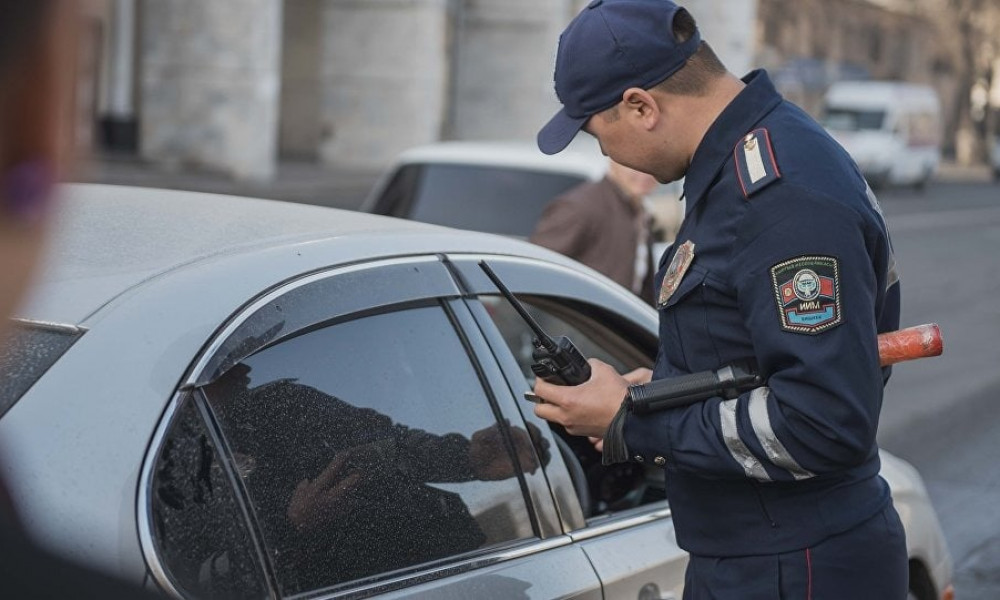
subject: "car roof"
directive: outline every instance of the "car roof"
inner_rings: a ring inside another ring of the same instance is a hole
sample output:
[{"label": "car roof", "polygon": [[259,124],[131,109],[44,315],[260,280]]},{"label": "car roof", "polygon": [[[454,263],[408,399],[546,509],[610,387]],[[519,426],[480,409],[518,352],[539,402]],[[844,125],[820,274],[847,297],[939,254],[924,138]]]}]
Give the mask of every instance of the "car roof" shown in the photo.
[{"label": "car roof", "polygon": [[[18,316],[31,320],[77,324],[124,292],[153,278],[225,255],[261,253],[270,248],[333,238],[363,238],[384,237],[394,239],[423,234],[453,234],[457,239],[471,234],[423,223],[310,205],[194,192],[89,184],[65,185],[43,270],[33,293]],[[516,243],[497,238],[486,245]]]},{"label": "car roof", "polygon": [[397,159],[397,165],[416,164],[454,164],[513,168],[546,171],[575,173],[593,180],[600,179],[607,170],[607,160],[600,152],[596,143],[579,137],[568,149],[556,155],[544,155],[533,143],[513,141],[443,142],[415,147],[401,153]]}]

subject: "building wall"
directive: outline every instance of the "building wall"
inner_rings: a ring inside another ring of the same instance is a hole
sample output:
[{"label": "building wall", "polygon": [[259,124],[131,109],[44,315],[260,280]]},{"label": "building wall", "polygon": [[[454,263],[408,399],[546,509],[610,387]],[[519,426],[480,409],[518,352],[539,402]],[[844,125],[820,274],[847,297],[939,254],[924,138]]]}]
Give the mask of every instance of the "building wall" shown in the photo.
[{"label": "building wall", "polygon": [[274,174],[277,130],[282,3],[278,0],[144,0],[141,33],[142,106],[140,128],[141,156],[159,163],[194,166],[222,171],[240,179],[270,179]]},{"label": "building wall", "polygon": [[316,159],[323,134],[320,125],[321,102],[320,55],[322,30],[323,0],[284,0],[281,60],[281,90],[279,98],[279,156],[300,159]]},{"label": "building wall", "polygon": [[344,167],[373,168],[384,166],[399,152],[406,148],[440,139],[446,113],[447,82],[449,73],[446,51],[449,32],[447,0],[323,0],[320,70],[321,91],[319,155],[324,163]]},{"label": "building wall", "polygon": [[452,95],[449,99],[449,121],[445,137],[456,139],[533,139],[539,127],[545,123],[558,108],[552,81],[558,35],[571,16],[573,8],[568,0],[507,0],[500,2],[485,0],[459,0],[453,17],[455,26],[451,58],[453,65]]},{"label": "building wall", "polygon": [[[141,0],[138,67],[141,90],[137,111],[140,116],[141,156],[158,164],[205,167],[241,178],[266,179],[274,174],[277,157],[314,160],[340,168],[382,169],[405,148],[446,139],[533,139],[539,127],[558,109],[552,78],[558,33],[590,0],[218,0]],[[741,72],[751,68],[757,0],[690,0],[689,5],[704,33],[732,71]]]},{"label": "building wall", "polygon": [[829,84],[839,79],[863,77],[880,80],[898,80],[936,85],[943,101],[951,96],[947,80],[936,67],[943,51],[937,43],[935,26],[911,10],[892,9],[864,0],[760,0],[757,30],[757,62],[771,70],[781,90],[787,97],[815,115],[820,112],[822,96]]}]

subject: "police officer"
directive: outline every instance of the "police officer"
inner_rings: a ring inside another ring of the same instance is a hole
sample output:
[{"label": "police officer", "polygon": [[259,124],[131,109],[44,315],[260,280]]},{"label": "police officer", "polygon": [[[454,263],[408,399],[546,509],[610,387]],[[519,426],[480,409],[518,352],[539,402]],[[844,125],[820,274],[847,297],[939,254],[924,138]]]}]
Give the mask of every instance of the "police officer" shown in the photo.
[{"label": "police officer", "polygon": [[619,457],[664,468],[678,543],[690,553],[685,599],[904,599],[907,593],[907,562],[904,533],[880,470],[875,436],[887,372],[879,367],[876,334],[899,327],[899,291],[889,237],[877,203],[852,159],[811,118],[778,94],[765,72],[756,70],[740,80],[728,72],[701,38],[691,14],[668,0],[593,0],[561,34],[554,85],[563,108],[538,134],[538,145],[546,154],[561,151],[581,128],[595,137],[610,158],[667,182],[685,177],[686,215],[673,247],[662,259],[656,280],[661,344],[652,377],[658,379],[717,369],[739,360],[754,359],[767,384],[733,399],[716,398],[686,407],[640,415],[629,412],[628,382],[608,365],[592,359],[593,377],[581,386],[559,387],[539,380],[534,391],[548,403],[536,406],[537,415],[564,425],[573,434],[604,437],[605,459]]}]

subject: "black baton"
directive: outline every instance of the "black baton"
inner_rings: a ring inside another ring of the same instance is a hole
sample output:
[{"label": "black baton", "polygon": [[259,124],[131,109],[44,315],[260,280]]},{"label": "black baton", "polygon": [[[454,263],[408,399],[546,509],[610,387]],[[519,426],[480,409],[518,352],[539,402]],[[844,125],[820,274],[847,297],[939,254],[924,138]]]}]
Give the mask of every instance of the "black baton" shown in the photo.
[{"label": "black baton", "polygon": [[644,384],[630,386],[628,396],[630,400],[632,413],[642,414],[691,404],[719,396],[728,399],[736,398],[742,393],[761,386],[765,383],[757,373],[756,366],[752,360],[734,362],[714,371],[706,371],[654,381]]}]

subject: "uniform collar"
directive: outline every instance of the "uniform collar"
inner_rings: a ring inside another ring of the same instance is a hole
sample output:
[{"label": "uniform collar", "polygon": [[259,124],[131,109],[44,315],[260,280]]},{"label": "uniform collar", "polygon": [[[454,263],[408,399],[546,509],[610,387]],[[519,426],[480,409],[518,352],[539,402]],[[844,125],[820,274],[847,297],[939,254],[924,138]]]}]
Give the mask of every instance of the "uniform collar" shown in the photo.
[{"label": "uniform collar", "polygon": [[762,69],[753,71],[742,78],[746,86],[722,112],[708,130],[695,152],[685,177],[684,192],[687,203],[686,213],[690,214],[693,208],[706,192],[739,140],[763,118],[782,102],[782,98],[775,88],[766,72]]}]

